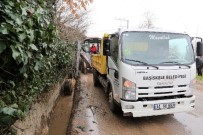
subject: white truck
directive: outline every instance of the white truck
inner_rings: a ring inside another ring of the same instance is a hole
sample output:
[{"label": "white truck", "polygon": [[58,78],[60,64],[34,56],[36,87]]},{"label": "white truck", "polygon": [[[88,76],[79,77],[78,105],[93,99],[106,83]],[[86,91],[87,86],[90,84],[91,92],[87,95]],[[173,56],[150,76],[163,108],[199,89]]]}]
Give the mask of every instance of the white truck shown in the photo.
[{"label": "white truck", "polygon": [[129,116],[138,117],[171,114],[178,112],[189,111],[194,109],[195,105],[195,95],[193,95],[193,91],[196,79],[195,51],[198,56],[202,55],[203,51],[202,47],[203,43],[199,42],[197,44],[197,51],[193,49],[191,38],[188,34],[174,32],[150,30],[125,30],[112,34],[105,34],[101,41],[101,46],[99,54],[92,54],[93,80],[95,86],[102,84],[106,93],[108,94],[109,105],[112,112],[116,112],[119,106],[121,107],[124,116]]}]

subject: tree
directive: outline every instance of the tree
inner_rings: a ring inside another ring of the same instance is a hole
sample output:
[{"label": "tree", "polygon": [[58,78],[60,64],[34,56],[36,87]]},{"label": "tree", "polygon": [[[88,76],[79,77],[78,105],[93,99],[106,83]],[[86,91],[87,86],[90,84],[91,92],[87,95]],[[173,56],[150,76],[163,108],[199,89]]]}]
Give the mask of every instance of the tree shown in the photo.
[{"label": "tree", "polygon": [[140,24],[139,28],[142,28],[151,29],[155,28],[154,23],[155,19],[156,19],[154,14],[149,11],[148,11],[144,13],[144,19],[143,23]]},{"label": "tree", "polygon": [[[56,24],[59,31],[60,37],[69,41],[69,42],[73,42],[77,40],[81,40],[85,38],[85,35],[86,31],[90,24],[88,18],[89,11],[85,8],[88,3],[88,0],[84,1],[83,0],[75,2],[69,0],[69,1],[58,0],[58,2],[56,5]],[[93,2],[91,1],[89,1],[89,2]],[[78,4],[79,2],[80,4],[80,5]],[[77,13],[76,11],[77,9]]]},{"label": "tree", "polygon": [[[24,118],[33,102],[44,92],[47,92],[47,87],[59,81],[67,72],[67,67],[73,65],[72,60],[74,60],[74,47],[71,43],[61,39],[62,36],[69,41],[72,38],[67,36],[70,35],[75,38],[82,37],[78,34],[84,34],[86,26],[84,12],[82,12],[91,0],[29,0],[25,1],[21,0],[20,1],[12,0],[0,0],[0,42],[0,134],[12,134],[11,125],[18,119]],[[58,36],[56,28],[58,28],[61,37]],[[67,32],[74,32],[70,34]]]}]

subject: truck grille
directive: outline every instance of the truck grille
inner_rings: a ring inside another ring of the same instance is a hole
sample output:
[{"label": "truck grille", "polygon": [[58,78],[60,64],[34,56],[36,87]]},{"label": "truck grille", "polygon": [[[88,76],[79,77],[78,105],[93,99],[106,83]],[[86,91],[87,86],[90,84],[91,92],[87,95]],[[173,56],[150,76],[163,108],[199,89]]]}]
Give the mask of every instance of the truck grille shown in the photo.
[{"label": "truck grille", "polygon": [[159,87],[155,87],[153,88],[158,89],[169,88],[173,88],[173,86],[160,86]]},{"label": "truck grille", "polygon": [[175,86],[166,86],[150,87],[138,87],[137,90],[137,95],[138,99],[152,98],[156,99],[157,98],[167,97],[176,96],[184,95],[188,93],[190,93],[189,85],[179,85]]}]

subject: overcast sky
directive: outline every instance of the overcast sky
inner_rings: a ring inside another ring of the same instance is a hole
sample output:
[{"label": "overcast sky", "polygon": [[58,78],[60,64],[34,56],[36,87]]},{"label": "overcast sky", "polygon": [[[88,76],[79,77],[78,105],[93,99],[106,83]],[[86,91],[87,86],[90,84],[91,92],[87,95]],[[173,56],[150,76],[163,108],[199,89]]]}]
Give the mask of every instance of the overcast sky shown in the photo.
[{"label": "overcast sky", "polygon": [[144,18],[144,13],[148,11],[154,16],[154,23],[155,27],[168,30],[184,32],[188,33],[191,36],[199,36],[203,37],[203,5],[201,0],[94,0],[93,3],[88,7],[92,10],[89,17],[92,23],[87,33],[87,36],[95,36],[102,37],[103,33],[109,33],[114,32],[120,27],[126,27],[128,22],[117,20],[118,19],[122,19],[129,20],[129,28],[136,28],[143,22]]}]

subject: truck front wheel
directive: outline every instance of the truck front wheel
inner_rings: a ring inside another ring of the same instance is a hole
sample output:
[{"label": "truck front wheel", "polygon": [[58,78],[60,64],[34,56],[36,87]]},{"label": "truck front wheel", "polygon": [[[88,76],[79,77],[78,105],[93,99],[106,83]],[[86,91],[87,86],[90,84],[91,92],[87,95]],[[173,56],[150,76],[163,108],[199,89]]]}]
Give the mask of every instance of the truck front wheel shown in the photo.
[{"label": "truck front wheel", "polygon": [[113,95],[113,91],[111,87],[110,86],[109,93],[109,105],[110,109],[113,113],[117,113],[117,112],[119,109],[117,105],[114,100]]}]

